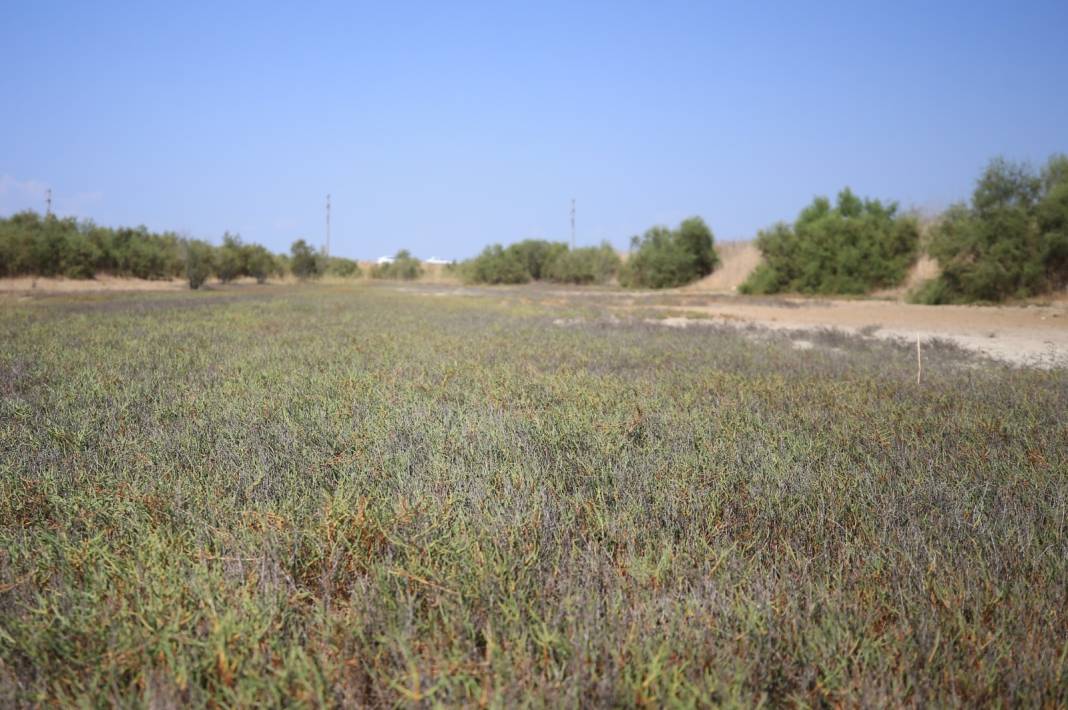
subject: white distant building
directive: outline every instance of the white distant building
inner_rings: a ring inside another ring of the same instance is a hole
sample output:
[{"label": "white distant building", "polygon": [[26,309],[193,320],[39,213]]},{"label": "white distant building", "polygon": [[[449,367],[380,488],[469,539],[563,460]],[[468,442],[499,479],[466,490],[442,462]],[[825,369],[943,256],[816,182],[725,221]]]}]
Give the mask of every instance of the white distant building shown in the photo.
[{"label": "white distant building", "polygon": [[377,259],[376,263],[380,265],[393,263],[395,261],[395,257],[391,256],[382,256]]},{"label": "white distant building", "polygon": [[427,259],[425,263],[435,265],[446,265],[453,264],[455,260],[448,259],[444,259],[437,257],[432,257]]}]

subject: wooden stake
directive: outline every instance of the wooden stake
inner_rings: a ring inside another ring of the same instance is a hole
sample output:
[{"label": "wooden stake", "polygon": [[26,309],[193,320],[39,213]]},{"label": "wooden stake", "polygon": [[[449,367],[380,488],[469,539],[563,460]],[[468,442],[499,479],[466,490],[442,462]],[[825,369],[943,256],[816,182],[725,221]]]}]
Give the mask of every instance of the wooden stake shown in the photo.
[{"label": "wooden stake", "polygon": [[919,333],[917,333],[916,338],[917,367],[917,375],[916,379],[917,385],[921,384],[922,376],[922,361],[921,342]]}]

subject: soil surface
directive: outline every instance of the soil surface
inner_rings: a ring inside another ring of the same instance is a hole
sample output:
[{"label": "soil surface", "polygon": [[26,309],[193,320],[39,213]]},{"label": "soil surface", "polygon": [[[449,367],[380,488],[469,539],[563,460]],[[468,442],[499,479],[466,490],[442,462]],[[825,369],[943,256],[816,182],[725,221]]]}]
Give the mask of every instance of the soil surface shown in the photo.
[{"label": "soil surface", "polygon": [[783,298],[779,305],[742,298],[712,300],[703,304],[688,298],[678,305],[660,304],[644,307],[673,312],[666,325],[688,326],[701,319],[744,325],[751,324],[776,329],[805,331],[828,328],[875,337],[926,341],[941,339],[1004,362],[1041,367],[1068,367],[1068,302],[1060,300],[1038,305],[986,306],[928,306],[876,300],[827,300]]}]

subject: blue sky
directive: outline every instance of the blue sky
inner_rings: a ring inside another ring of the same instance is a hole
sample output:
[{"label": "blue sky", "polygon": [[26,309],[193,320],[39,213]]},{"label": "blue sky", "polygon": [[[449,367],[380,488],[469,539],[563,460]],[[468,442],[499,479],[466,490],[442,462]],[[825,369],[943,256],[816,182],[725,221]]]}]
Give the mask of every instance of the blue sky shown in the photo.
[{"label": "blue sky", "polygon": [[995,154],[1039,164],[1051,153],[1068,151],[1068,2],[715,3],[631,2],[459,3],[210,3],[4,2],[0,9],[0,215],[28,207],[43,210],[43,188],[53,188],[56,211],[111,224],[143,224],[217,241],[225,229],[282,251],[297,237],[323,241],[325,193],[333,194],[333,254],[372,258],[406,246],[419,256],[465,257],[487,244],[533,237],[568,239],[570,199],[576,197],[578,242],[626,245],[630,235],[695,214],[705,217],[720,240],[744,239],[777,220],[792,219],[815,194],[832,194],[843,188],[931,211],[967,196],[980,169]]}]

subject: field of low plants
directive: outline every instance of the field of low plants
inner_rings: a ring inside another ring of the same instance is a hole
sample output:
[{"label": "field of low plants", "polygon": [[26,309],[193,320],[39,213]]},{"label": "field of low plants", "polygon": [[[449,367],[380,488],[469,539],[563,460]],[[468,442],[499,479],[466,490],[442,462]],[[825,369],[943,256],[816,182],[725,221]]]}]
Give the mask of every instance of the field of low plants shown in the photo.
[{"label": "field of low plants", "polygon": [[256,286],[175,293],[45,297],[0,301],[0,706],[51,705],[639,706],[721,705],[1065,706],[1068,698],[1068,372],[1004,367],[944,345],[926,348],[923,381],[917,385],[914,351],[893,343],[826,333],[802,351],[784,334],[709,327],[673,330],[649,322],[655,313],[610,312],[601,299],[531,299],[534,288],[441,291],[362,280],[342,285]]}]

